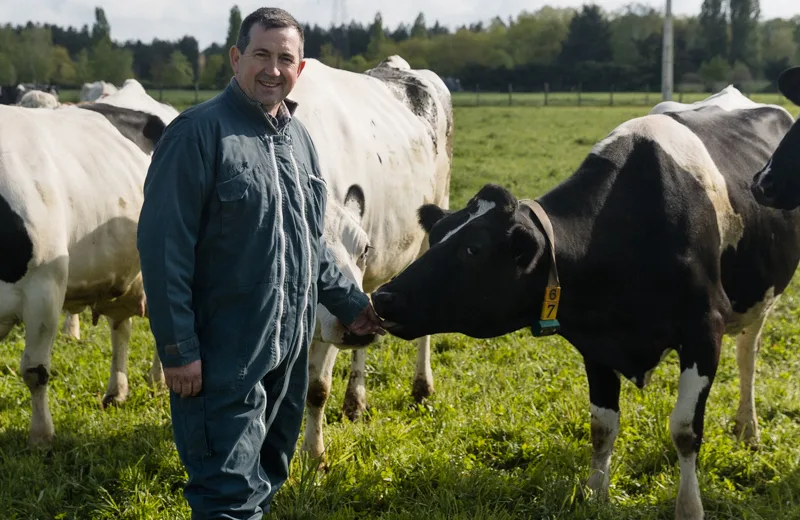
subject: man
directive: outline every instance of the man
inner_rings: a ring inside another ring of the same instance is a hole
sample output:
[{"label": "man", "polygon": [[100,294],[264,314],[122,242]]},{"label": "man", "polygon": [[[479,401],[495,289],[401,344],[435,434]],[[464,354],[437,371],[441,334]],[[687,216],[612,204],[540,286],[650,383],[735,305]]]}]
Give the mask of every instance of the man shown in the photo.
[{"label": "man", "polygon": [[296,20],[284,10],[263,7],[245,17],[236,44],[229,52],[235,74],[227,88],[215,98],[183,112],[166,130],[155,150],[144,188],[145,197],[139,224],[138,244],[151,326],[171,394],[173,429],[178,453],[190,476],[184,493],[193,511],[192,518],[256,519],[269,510],[270,499],[286,479],[299,434],[307,384],[307,352],[315,324],[316,302],[323,304],[356,334],[384,333],[366,295],[340,273],[322,239],[326,193],[313,144],[305,128],[292,115],[297,105],[287,99],[303,69],[303,32]]}]

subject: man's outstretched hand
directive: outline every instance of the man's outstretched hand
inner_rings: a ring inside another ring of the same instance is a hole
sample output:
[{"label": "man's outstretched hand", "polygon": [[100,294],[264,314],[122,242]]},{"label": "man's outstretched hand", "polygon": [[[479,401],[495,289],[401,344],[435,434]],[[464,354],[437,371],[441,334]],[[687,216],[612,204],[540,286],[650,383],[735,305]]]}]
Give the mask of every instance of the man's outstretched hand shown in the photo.
[{"label": "man's outstretched hand", "polygon": [[353,321],[353,322],[346,326],[351,333],[358,335],[363,335],[372,334],[385,335],[385,331],[381,325],[382,321],[377,315],[370,302]]}]

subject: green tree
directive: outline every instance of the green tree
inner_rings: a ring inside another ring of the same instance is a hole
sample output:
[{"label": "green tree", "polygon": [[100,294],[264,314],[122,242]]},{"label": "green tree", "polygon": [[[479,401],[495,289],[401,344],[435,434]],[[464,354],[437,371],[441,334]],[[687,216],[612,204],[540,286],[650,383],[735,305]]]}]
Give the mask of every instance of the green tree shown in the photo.
[{"label": "green tree", "polygon": [[93,45],[90,57],[90,69],[93,77],[97,80],[102,80],[117,84],[121,84],[127,79],[133,77],[132,69],[133,61],[132,53],[126,49],[115,49],[109,40],[103,39]]},{"label": "green tree", "polygon": [[60,85],[75,85],[77,76],[75,66],[66,48],[56,44],[52,49],[52,59],[53,63],[52,74],[52,81]]},{"label": "green tree", "polygon": [[699,19],[705,44],[704,47],[706,57],[727,56],[729,55],[727,16],[725,9],[725,4],[723,0],[703,0]]},{"label": "green tree", "polygon": [[165,70],[164,79],[164,84],[173,87],[184,87],[193,83],[193,68],[186,56],[176,49],[171,54]]},{"label": "green tree", "polygon": [[366,58],[369,60],[377,59],[381,54],[381,47],[385,42],[387,38],[383,27],[383,23],[381,13],[377,12],[369,30],[369,42],[366,54]]},{"label": "green tree", "polygon": [[231,47],[235,45],[238,37],[238,33],[242,22],[241,12],[238,6],[234,5],[230,10],[227,36],[225,46],[225,52],[227,53]]},{"label": "green tree", "polygon": [[424,14],[421,11],[417,16],[412,26],[410,33],[410,38],[426,38],[428,35]]},{"label": "green tree", "polygon": [[569,67],[584,61],[607,62],[613,60],[609,22],[604,16],[599,6],[593,4],[583,6],[581,11],[572,18],[566,40],[563,45],[559,60],[563,66]]},{"label": "green tree", "polygon": [[0,53],[0,84],[5,85],[12,85],[17,83],[17,72],[12,60],[6,54]]},{"label": "green tree", "polygon": [[110,32],[110,26],[108,22],[103,7],[95,7],[95,22],[92,27],[91,34],[92,42],[96,44],[102,40],[106,40],[111,41]]},{"label": "green tree", "polygon": [[564,42],[568,36],[570,22],[575,13],[573,9],[558,9],[550,7],[545,7],[533,13],[522,12],[514,23],[510,24],[506,36],[506,47],[513,61],[517,65],[535,64],[542,65],[553,63],[560,53]]},{"label": "green tree", "polygon": [[730,67],[726,58],[722,56],[715,56],[714,58],[702,64],[699,70],[699,74],[707,88],[716,89],[723,83],[727,82],[730,76]]},{"label": "green tree", "polygon": [[83,48],[78,54],[75,64],[76,82],[82,85],[83,83],[96,81],[93,78],[93,73],[88,50]]},{"label": "green tree", "polygon": [[226,68],[226,61],[224,56],[220,54],[212,54],[206,58],[204,66],[201,70],[199,78],[200,87],[207,89],[220,88],[219,80],[221,73]]},{"label": "green tree", "polygon": [[18,74],[18,81],[23,82],[49,82],[53,67],[52,56],[52,38],[50,30],[40,27],[36,27],[31,25],[22,31],[19,38],[20,44],[15,55],[16,59],[14,64]]},{"label": "green tree", "polygon": [[760,59],[758,51],[759,43],[757,25],[760,14],[759,0],[730,0],[730,30],[731,36],[729,62],[733,64],[738,61],[753,67],[757,66]]}]

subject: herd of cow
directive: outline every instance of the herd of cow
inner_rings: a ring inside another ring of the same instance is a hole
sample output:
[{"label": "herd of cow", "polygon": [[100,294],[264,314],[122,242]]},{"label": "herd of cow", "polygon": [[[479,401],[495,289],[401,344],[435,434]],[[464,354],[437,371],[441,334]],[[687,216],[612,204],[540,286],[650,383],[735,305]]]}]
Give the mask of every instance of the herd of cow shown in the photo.
[{"label": "herd of cow", "polygon": [[[681,470],[675,518],[692,519],[704,517],[695,465],[703,434],[705,404],[716,372],[723,334],[735,334],[741,387],[735,430],[745,442],[759,439],[754,394],[756,356],[765,319],[792,278],[800,259],[800,124],[781,106],[755,103],[731,86],[695,105],[661,102],[646,115],[623,123],[596,145],[573,175],[537,200],[518,199],[503,187],[488,183],[459,211],[449,210],[450,171],[453,153],[453,116],[449,91],[439,77],[427,70],[414,70],[396,55],[363,74],[345,72],[310,59],[291,97],[300,103],[296,113],[314,138],[329,191],[324,235],[342,270],[368,292],[389,333],[417,342],[418,353],[413,395],[418,400],[431,395],[430,334],[456,332],[475,337],[494,337],[530,326],[535,335],[559,333],[584,356],[590,396],[592,453],[587,493],[607,497],[611,454],[619,428],[621,376],[643,389],[653,370],[670,350],[679,353],[681,371],[678,398],[669,423]],[[51,356],[61,311],[66,311],[63,333],[79,337],[78,313],[89,307],[95,321],[105,315],[111,328],[112,358],[104,405],[123,402],[128,394],[127,349],[133,316],[148,316],[135,241],[144,180],[153,148],[178,111],[151,98],[137,81],[130,79],[120,88],[100,82],[86,86],[79,105],[63,105],[36,94],[19,106],[0,106],[0,239],[5,245],[0,260],[0,340],[20,321],[26,326],[20,372],[31,394],[30,442],[49,445],[55,433],[47,401]],[[355,347],[344,409],[355,420],[366,407],[364,344],[350,345],[351,337],[322,306],[310,353],[306,427],[303,448],[313,456],[324,456],[323,410],[331,388],[332,371],[338,350]],[[785,97],[800,105],[800,67],[784,71],[779,85]],[[158,356],[154,354],[151,380],[162,378]]]}]

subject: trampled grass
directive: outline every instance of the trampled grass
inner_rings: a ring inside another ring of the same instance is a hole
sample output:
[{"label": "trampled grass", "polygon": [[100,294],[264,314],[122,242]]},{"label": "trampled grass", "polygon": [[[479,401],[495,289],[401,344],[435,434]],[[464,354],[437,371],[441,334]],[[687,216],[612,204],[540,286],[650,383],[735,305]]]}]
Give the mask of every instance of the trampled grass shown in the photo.
[{"label": "trampled grass", "polygon": [[[411,388],[415,355],[414,344],[390,338],[369,351],[367,381],[369,409],[365,422],[351,423],[340,413],[350,362],[345,352],[338,359],[327,411],[328,472],[320,472],[298,452],[289,482],[275,498],[273,518],[334,519],[367,518],[406,519],[672,519],[679,472],[669,432],[669,415],[677,397],[678,377],[677,355],[671,354],[657,370],[645,391],[623,383],[621,432],[615,446],[609,504],[582,501],[577,489],[588,472],[590,445],[588,388],[579,353],[561,338],[536,339],[522,331],[492,340],[475,340],[454,334],[433,337],[435,394],[420,406],[413,403]],[[30,414],[30,396],[17,371],[23,346],[21,328],[0,345],[0,509],[4,518],[124,519],[190,518],[181,491],[185,476],[173,447],[166,390],[151,390],[144,381],[153,351],[145,320],[136,320],[129,361],[130,399],[120,407],[102,410],[99,403],[109,374],[110,340],[106,325],[91,327],[89,316],[82,315],[84,340],[74,343],[58,337],[49,392],[58,440],[49,453],[32,452],[26,445]],[[708,519],[778,519],[800,517],[800,319],[800,282],[795,281],[766,325],[758,367],[756,400],[763,439],[758,450],[750,450],[734,439],[730,431],[739,396],[734,342],[728,337],[706,415],[706,441],[701,452],[699,477]],[[573,172],[593,144],[620,122],[644,114],[647,108],[457,108],[451,207],[461,207],[486,181],[505,185],[519,197],[536,197]]]}]

